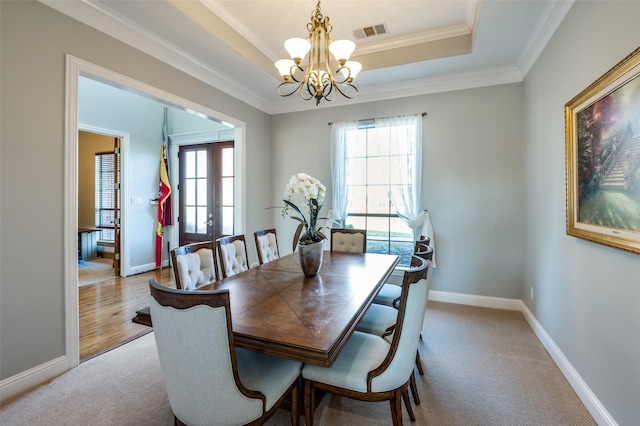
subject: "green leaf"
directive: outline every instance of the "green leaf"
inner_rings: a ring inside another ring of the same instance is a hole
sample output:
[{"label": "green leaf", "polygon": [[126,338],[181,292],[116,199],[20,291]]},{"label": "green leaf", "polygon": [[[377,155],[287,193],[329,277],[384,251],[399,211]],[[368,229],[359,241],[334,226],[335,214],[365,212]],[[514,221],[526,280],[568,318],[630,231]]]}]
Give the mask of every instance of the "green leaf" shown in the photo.
[{"label": "green leaf", "polygon": [[295,251],[300,237],[300,235],[304,226],[304,224],[302,223],[300,224],[299,224],[294,234],[293,241],[292,251]]},{"label": "green leaf", "polygon": [[287,200],[283,200],[286,204],[292,208],[306,221],[305,217],[302,211],[293,203]]}]

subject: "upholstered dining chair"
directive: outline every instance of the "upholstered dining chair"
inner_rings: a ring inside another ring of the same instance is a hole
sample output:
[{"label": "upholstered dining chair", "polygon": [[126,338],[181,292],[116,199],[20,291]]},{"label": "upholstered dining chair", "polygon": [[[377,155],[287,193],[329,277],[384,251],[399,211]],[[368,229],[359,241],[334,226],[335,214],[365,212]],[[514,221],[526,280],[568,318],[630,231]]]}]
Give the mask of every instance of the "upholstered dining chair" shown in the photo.
[{"label": "upholstered dining chair", "polygon": [[229,236],[216,239],[216,246],[220,262],[221,278],[225,278],[249,269],[248,258],[245,237],[243,234]]},{"label": "upholstered dining chair", "polygon": [[260,265],[279,258],[279,253],[276,230],[274,229],[265,229],[254,232],[254,237],[258,259]]},{"label": "upholstered dining chair", "polygon": [[[380,291],[374,300],[375,304],[394,306],[398,303],[401,291],[400,287],[394,284],[385,284]],[[414,254],[431,261],[433,254],[433,249],[428,245],[429,237],[421,237],[423,240],[417,240],[414,245]]]},{"label": "upholstered dining chair", "polygon": [[[393,322],[394,312],[380,306],[388,306],[397,307],[401,291],[399,286],[392,284],[385,284],[374,301],[374,305],[371,306],[372,313],[365,316],[360,324],[361,328],[366,331],[385,336],[390,334],[389,329],[392,328]],[[423,237],[415,242],[414,250],[413,254],[431,262],[433,257],[433,248],[428,245],[430,237]],[[416,365],[420,375],[424,375],[424,370],[418,353],[416,356]],[[433,268],[429,268],[428,277],[428,281],[430,284],[430,276]],[[414,400],[418,395],[414,393]],[[420,403],[416,400],[417,405]]]},{"label": "upholstered dining chair", "polygon": [[427,294],[427,274],[430,262],[413,255],[412,260],[413,266],[405,272],[402,287],[402,293],[398,307],[397,323],[390,342],[376,335],[355,331],[330,368],[306,364],[302,370],[304,389],[304,403],[307,425],[313,425],[315,403],[314,398],[316,389],[321,389],[331,393],[365,401],[390,401],[393,425],[402,425],[402,400],[404,402],[412,422],[415,418],[408,398],[408,387],[413,376],[413,365],[423,321]]},{"label": "upholstered dining chair", "polygon": [[286,396],[291,395],[291,424],[298,425],[298,386],[302,363],[234,347],[229,296],[229,290],[205,291],[193,291],[177,290],[159,285],[154,278],[149,283],[152,298],[150,308],[158,354],[166,389],[176,425],[205,425],[262,424],[279,408]]},{"label": "upholstered dining chair", "polygon": [[331,228],[331,235],[330,250],[333,251],[359,253],[366,253],[366,230],[349,228]]},{"label": "upholstered dining chair", "polygon": [[[398,313],[397,308],[397,304],[393,307],[387,305],[377,304],[373,303],[369,308],[357,326],[356,330],[380,336],[389,340],[396,326]],[[430,261],[429,257],[433,252],[431,248],[421,243],[418,250],[414,255],[420,257],[425,260]],[[420,401],[414,376],[412,375],[410,385],[415,404],[420,406]],[[416,350],[415,364],[420,375],[424,375],[424,371],[418,350]],[[430,282],[430,278],[431,268],[428,269],[427,276],[427,295]],[[402,290],[402,287],[391,284],[385,284],[396,287]],[[422,339],[421,333],[419,338]]]},{"label": "upholstered dining chair", "polygon": [[214,241],[208,241],[189,244],[177,247],[171,250],[171,257],[176,285],[177,289],[193,290],[199,287],[213,282],[218,280],[218,267],[216,259]]}]

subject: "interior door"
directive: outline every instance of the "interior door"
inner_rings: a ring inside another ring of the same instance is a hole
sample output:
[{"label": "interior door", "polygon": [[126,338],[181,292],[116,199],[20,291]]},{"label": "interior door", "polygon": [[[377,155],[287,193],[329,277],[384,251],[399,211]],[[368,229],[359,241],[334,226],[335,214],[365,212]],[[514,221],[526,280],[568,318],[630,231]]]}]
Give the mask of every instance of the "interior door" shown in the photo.
[{"label": "interior door", "polygon": [[183,245],[196,242],[211,241],[225,235],[231,235],[234,231],[233,217],[234,209],[233,199],[234,189],[233,159],[234,153],[233,141],[220,142],[179,146],[179,174],[180,178],[179,189],[179,244]]}]

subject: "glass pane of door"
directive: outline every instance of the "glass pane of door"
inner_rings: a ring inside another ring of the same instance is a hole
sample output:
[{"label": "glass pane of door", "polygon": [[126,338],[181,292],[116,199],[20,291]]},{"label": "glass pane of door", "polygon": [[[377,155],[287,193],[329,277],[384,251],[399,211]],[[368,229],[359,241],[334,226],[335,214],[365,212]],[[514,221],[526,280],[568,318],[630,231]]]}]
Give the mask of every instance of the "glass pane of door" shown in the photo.
[{"label": "glass pane of door", "polygon": [[184,231],[188,233],[206,234],[207,213],[209,202],[207,191],[207,149],[198,149],[185,152],[184,173],[184,181],[182,187],[183,192],[185,213]]},{"label": "glass pane of door", "polygon": [[214,240],[224,235],[230,235],[234,233],[234,150],[233,141],[183,146],[179,147],[180,169],[179,203],[180,207],[180,235],[179,244],[182,245],[194,242]]},{"label": "glass pane of door", "polygon": [[180,211],[179,215],[180,235],[180,245],[201,241],[211,240],[213,236],[211,222],[213,203],[213,192],[210,174],[210,168],[209,164],[212,159],[212,154],[208,145],[181,146],[179,151],[180,167],[180,182],[179,189]]}]

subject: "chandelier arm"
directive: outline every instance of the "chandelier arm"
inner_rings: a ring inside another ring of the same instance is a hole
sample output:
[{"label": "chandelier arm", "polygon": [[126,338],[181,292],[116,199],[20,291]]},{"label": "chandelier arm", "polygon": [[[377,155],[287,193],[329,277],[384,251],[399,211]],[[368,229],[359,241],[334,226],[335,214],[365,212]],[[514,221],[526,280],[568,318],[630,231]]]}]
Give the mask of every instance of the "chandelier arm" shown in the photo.
[{"label": "chandelier arm", "polygon": [[349,99],[354,99],[359,95],[359,91],[356,86],[350,83],[344,83],[345,86],[349,86],[354,89],[355,93],[355,94],[351,96],[346,93],[345,91],[341,90],[339,86],[337,85],[334,86],[337,92],[338,92],[343,96]]},{"label": "chandelier arm", "polygon": [[340,72],[345,69],[348,70],[348,74],[342,80],[338,80],[334,79],[334,82],[335,80],[337,84],[343,84],[348,83],[348,81],[351,76],[351,69],[347,66],[341,66],[335,71],[335,75],[344,75]]},{"label": "chandelier arm", "polygon": [[[290,80],[292,80],[297,83],[301,83],[305,81],[307,78],[307,73],[303,68],[298,65],[295,65],[291,67],[290,74]],[[303,74],[301,79],[297,79],[295,76],[295,71],[298,71],[297,70],[301,71]]]},{"label": "chandelier arm", "polygon": [[328,101],[333,101],[336,97],[337,92],[333,90],[335,86],[330,79],[323,87],[323,98]]},{"label": "chandelier arm", "polygon": [[[296,82],[289,81],[284,81],[286,82],[282,82],[277,88],[277,91],[279,95],[283,97],[287,97],[298,91],[301,86],[302,86],[304,82],[297,82],[298,83],[296,86]],[[290,85],[294,85],[297,87],[295,87],[288,93],[282,93],[281,89]]]},{"label": "chandelier arm", "polygon": [[[308,79],[300,88],[300,95],[303,100],[310,100],[314,98],[315,89],[315,87],[313,93],[309,86],[311,84]],[[305,88],[306,90],[307,96],[305,96]]]}]

